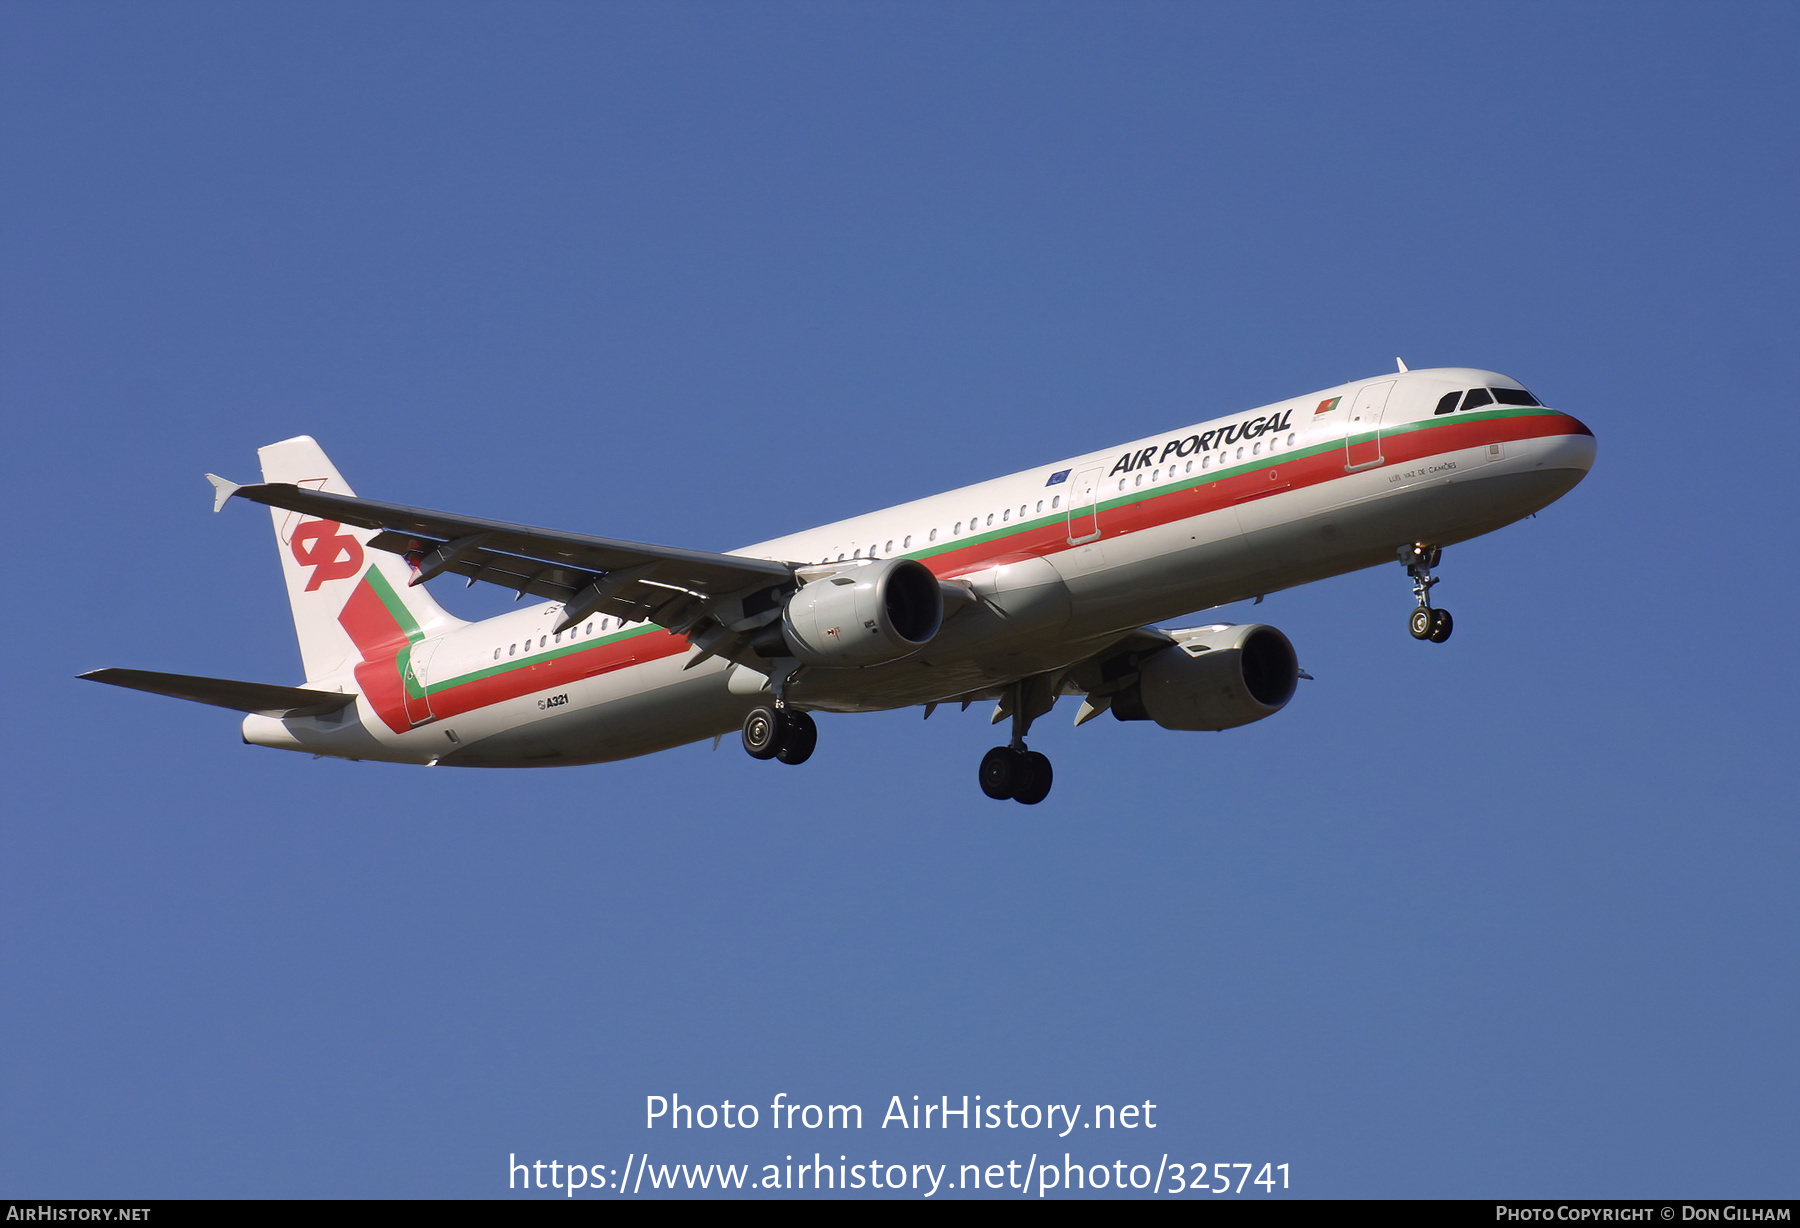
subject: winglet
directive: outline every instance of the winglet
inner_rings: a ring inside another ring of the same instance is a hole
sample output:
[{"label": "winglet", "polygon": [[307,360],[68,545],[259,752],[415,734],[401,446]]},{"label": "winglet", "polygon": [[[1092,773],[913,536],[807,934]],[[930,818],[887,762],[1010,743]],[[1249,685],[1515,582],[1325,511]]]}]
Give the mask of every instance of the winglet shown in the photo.
[{"label": "winglet", "polygon": [[1402,359],[1397,357],[1396,360],[1398,369],[1397,373],[1408,373],[1409,369]]},{"label": "winglet", "polygon": [[219,512],[231,496],[241,488],[241,484],[234,483],[217,475],[209,473],[205,476],[215,489],[214,512]]}]

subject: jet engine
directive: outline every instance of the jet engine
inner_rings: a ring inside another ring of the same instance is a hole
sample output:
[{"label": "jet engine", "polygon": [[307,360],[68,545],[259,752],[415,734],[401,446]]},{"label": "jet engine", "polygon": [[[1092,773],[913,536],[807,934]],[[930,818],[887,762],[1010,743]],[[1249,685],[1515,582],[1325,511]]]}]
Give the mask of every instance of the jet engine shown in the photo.
[{"label": "jet engine", "polygon": [[910,559],[888,559],[836,570],[808,582],[789,597],[782,612],[778,638],[764,633],[753,646],[763,656],[792,655],[807,664],[830,667],[870,666],[895,660],[920,649],[936,636],[944,617],[944,597],[938,580],[925,565]]},{"label": "jet engine", "polygon": [[1138,678],[1112,698],[1111,711],[1118,720],[1152,720],[1168,730],[1214,731],[1246,724],[1274,714],[1292,698],[1300,673],[1294,649],[1285,635],[1271,626],[1251,625],[1206,627],[1170,632],[1177,642],[1140,662]]}]

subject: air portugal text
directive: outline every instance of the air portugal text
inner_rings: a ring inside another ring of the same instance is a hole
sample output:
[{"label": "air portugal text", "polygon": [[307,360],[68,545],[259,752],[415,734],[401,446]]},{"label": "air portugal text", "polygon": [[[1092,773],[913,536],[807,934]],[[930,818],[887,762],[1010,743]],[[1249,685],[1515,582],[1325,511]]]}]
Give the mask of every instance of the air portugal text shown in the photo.
[{"label": "air portugal text", "polygon": [[1242,441],[1254,439],[1266,433],[1290,430],[1293,409],[1254,418],[1222,428],[1170,440],[1159,447],[1155,445],[1121,455],[1107,476],[1128,473],[1148,465],[1161,463],[1170,459],[1230,446]]}]

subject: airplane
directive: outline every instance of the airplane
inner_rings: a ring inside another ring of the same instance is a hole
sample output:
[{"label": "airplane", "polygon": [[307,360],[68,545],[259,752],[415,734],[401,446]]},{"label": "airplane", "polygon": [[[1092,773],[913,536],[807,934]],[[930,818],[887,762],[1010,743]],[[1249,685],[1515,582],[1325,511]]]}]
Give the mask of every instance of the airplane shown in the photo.
[{"label": "airplane", "polygon": [[[1397,560],[1412,580],[1411,636],[1440,644],[1452,635],[1452,615],[1431,601],[1443,549],[1534,514],[1572,489],[1592,467],[1597,443],[1588,427],[1497,372],[1465,368],[1398,370],[1030,469],[723,554],[630,542],[359,499],[310,436],[260,448],[263,483],[240,485],[211,474],[217,512],[235,498],[269,506],[304,665],[305,685],[293,687],[126,669],[97,669],[80,677],[242,711],[245,743],[341,758],[439,766],[517,768],[604,763],[737,732],[752,758],[803,764],[817,745],[816,712],[851,713],[994,700],[993,723],[1010,720],[1011,739],[982,757],[977,779],[987,797],[1036,805],[1051,791],[1052,764],[1025,739],[1061,696],[1080,697],[1076,726],[1102,715],[1196,732],[1236,727],[1280,712],[1306,675],[1288,638],[1271,625],[1214,623],[1162,630],[1160,621]],[[448,614],[423,585],[449,573],[543,601],[475,623]]]}]

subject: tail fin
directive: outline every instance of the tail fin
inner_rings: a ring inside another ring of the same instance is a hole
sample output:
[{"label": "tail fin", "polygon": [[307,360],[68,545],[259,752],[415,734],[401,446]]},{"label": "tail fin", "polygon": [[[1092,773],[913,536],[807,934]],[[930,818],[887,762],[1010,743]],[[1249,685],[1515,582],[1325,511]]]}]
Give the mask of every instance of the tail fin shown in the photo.
[{"label": "tail fin", "polygon": [[[463,624],[442,609],[422,586],[409,587],[411,568],[400,556],[366,547],[374,532],[271,507],[272,517],[307,682],[315,681],[348,669],[362,658],[351,632],[359,631],[356,612],[347,609],[355,598],[358,608],[378,606],[393,620],[395,632],[414,642]],[[354,494],[316,442],[310,436],[299,436],[259,449],[264,481],[289,483],[335,494]]]}]

